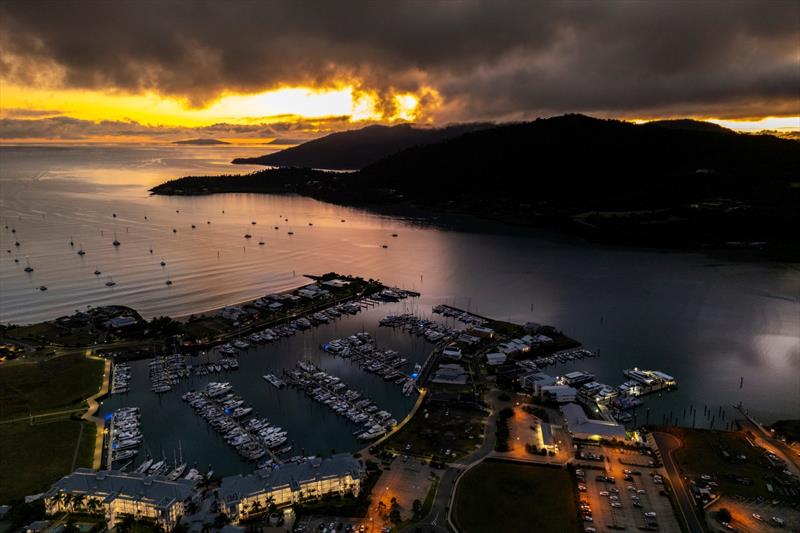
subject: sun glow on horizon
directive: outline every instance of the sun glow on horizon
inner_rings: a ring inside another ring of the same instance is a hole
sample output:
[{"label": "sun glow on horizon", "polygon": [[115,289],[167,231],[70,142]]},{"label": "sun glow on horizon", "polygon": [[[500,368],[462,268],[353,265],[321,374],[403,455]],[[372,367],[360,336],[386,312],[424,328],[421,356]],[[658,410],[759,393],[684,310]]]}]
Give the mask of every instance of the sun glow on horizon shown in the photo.
[{"label": "sun glow on horizon", "polygon": [[20,110],[24,110],[26,119],[60,115],[97,122],[106,120],[121,121],[132,121],[151,126],[169,126],[200,127],[220,123],[241,124],[285,122],[313,119],[340,118],[351,122],[366,121],[414,121],[420,114],[419,98],[412,93],[390,95],[392,105],[382,105],[378,93],[356,89],[352,84],[322,88],[300,87],[285,87],[254,94],[224,94],[204,108],[191,108],[186,101],[153,93],[135,94],[73,89],[50,90],[4,84],[0,112],[0,117],[11,118]]}]

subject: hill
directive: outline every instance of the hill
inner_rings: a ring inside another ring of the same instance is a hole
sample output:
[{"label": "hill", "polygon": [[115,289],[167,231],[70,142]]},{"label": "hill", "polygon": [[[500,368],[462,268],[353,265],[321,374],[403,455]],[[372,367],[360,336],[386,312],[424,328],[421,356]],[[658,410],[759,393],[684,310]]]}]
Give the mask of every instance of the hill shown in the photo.
[{"label": "hill", "polygon": [[543,225],[576,231],[592,239],[620,243],[685,247],[714,246],[759,248],[777,243],[797,247],[793,228],[800,226],[800,143],[765,135],[739,134],[723,128],[685,127],[660,123],[635,124],[576,115],[567,115],[525,123],[503,125],[474,131],[436,143],[408,148],[352,173],[326,173],[304,170],[261,171],[244,177],[190,178],[169,182],[153,190],[161,194],[203,194],[228,191],[295,192],[328,201],[361,205],[410,204],[429,211],[464,213],[519,225]]},{"label": "hill", "polygon": [[413,146],[431,144],[455,137],[467,132],[492,126],[487,124],[465,124],[439,128],[417,128],[408,124],[393,126],[374,125],[356,130],[335,133],[302,144],[297,146],[259,157],[233,159],[233,164],[257,164],[281,167],[299,167],[341,170],[355,170],[360,169],[385,157]]},{"label": "hill", "polygon": [[203,146],[212,145],[227,145],[232,143],[215,139],[210,139],[198,138],[196,139],[192,139],[186,140],[176,141],[172,144],[189,145],[199,145]]}]

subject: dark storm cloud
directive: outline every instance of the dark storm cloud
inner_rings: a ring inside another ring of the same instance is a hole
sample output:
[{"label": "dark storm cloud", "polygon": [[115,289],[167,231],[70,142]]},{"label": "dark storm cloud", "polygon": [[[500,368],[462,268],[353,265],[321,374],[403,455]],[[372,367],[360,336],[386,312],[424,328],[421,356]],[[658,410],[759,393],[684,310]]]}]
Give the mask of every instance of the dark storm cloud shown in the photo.
[{"label": "dark storm cloud", "polygon": [[0,6],[0,72],[7,79],[37,84],[46,73],[59,73],[67,86],[158,92],[185,97],[198,106],[224,91],[255,92],[283,85],[305,84],[324,85],[337,80],[359,79],[363,88],[384,95],[431,86],[442,96],[438,119],[521,118],[538,114],[580,111],[621,115],[708,114],[736,117],[800,112],[800,4],[793,1],[749,2],[474,2],[67,2],[5,1]]}]

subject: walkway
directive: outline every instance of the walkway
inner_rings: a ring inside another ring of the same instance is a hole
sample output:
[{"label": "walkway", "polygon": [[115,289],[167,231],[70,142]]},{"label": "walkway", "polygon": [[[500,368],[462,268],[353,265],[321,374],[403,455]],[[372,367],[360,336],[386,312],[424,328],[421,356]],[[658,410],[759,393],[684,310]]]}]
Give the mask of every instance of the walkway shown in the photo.
[{"label": "walkway", "polygon": [[92,468],[98,471],[101,467],[103,451],[104,433],[105,426],[103,419],[94,415],[99,409],[100,405],[97,399],[108,393],[110,384],[111,366],[111,360],[87,355],[88,358],[104,361],[104,373],[102,383],[97,393],[87,399],[88,409],[81,418],[95,423],[97,427]]},{"label": "walkway", "polygon": [[[420,521],[404,529],[405,533],[415,532],[417,527],[425,531],[457,531],[451,522],[450,513],[452,502],[460,477],[467,471],[479,463],[488,455],[494,451],[496,437],[494,431],[498,410],[494,404],[492,411],[487,419],[486,424],[484,440],[480,448],[465,457],[458,463],[450,464],[441,477],[430,512]],[[489,393],[492,397],[493,403],[500,391],[494,390]]]}]

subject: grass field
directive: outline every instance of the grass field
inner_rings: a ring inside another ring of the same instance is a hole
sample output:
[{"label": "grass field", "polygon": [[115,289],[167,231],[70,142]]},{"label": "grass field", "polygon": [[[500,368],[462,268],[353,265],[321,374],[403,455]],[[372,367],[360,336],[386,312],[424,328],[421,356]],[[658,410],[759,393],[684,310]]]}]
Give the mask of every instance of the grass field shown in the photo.
[{"label": "grass field", "polygon": [[0,366],[0,420],[26,415],[30,412],[34,413],[81,405],[84,399],[96,393],[101,385],[104,366],[102,361],[87,358],[81,355],[68,355],[34,363],[22,363]]},{"label": "grass field", "polygon": [[[458,457],[473,452],[482,441],[484,422],[487,416],[484,412],[474,409],[437,404],[426,400],[414,417],[395,434],[388,439],[385,445],[387,449],[401,453],[409,453],[413,455],[426,457],[439,456],[448,449]],[[407,450],[406,445],[412,446]]]},{"label": "grass field", "polygon": [[30,426],[27,422],[4,424],[0,426],[0,469],[2,480],[0,484],[0,504],[4,504],[41,491],[47,488],[50,484],[71,471],[81,425],[83,429],[75,466],[92,467],[96,427],[94,423],[66,419]]},{"label": "grass field", "polygon": [[506,533],[527,532],[548,533],[573,533],[579,531],[575,492],[572,481],[567,471],[559,468],[485,461],[466,473],[459,483],[454,502],[454,514],[457,528],[466,533],[492,533],[500,531]]}]

